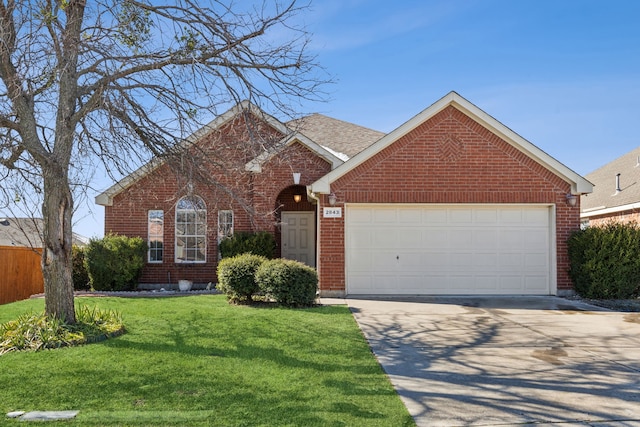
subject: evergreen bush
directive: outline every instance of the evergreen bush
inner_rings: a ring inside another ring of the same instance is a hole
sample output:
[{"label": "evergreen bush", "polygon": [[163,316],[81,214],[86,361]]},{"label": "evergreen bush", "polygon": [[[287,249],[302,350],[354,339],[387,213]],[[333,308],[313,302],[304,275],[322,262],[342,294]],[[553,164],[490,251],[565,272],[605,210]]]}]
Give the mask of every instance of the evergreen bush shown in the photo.
[{"label": "evergreen bush", "polygon": [[314,305],[317,294],[318,277],[316,270],[298,261],[282,259],[275,259],[267,261],[260,266],[256,272],[255,280],[262,291],[269,297],[281,304],[289,306],[304,307]]},{"label": "evergreen bush", "polygon": [[72,250],[72,276],[74,288],[76,290],[90,290],[90,280],[87,269],[85,263],[85,248],[77,245],[73,245]]},{"label": "evergreen bush", "polygon": [[591,227],[573,233],[568,242],[570,265],[570,273],[576,292],[585,298],[606,299],[627,299],[640,297],[640,229],[636,223],[622,224],[613,222],[600,227]]},{"label": "evergreen bush", "polygon": [[148,247],[146,242],[141,237],[129,237],[117,235],[108,235],[101,239],[91,239],[85,253],[85,263],[89,276],[92,289],[102,291],[132,291],[137,289],[137,281],[144,266]]},{"label": "evergreen bush", "polygon": [[262,256],[247,253],[229,258],[224,258],[218,263],[217,272],[218,280],[217,289],[226,294],[227,298],[230,302],[236,303],[244,301],[252,301],[253,297],[260,289],[256,283],[255,278],[256,270],[268,259]]},{"label": "evergreen bush", "polygon": [[221,241],[219,247],[220,253],[222,258],[227,258],[247,253],[262,256],[268,259],[273,259],[276,245],[274,236],[271,233],[264,231],[254,233],[253,232],[235,232],[234,235]]}]

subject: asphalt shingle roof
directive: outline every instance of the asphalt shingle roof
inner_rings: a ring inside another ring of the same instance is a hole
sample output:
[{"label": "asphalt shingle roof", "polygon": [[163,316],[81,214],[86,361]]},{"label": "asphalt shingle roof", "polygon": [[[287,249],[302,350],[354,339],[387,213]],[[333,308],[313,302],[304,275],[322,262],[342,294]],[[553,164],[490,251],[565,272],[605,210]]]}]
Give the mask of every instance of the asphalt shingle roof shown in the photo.
[{"label": "asphalt shingle roof", "polygon": [[[42,235],[44,224],[42,219],[38,218],[19,218],[5,217],[0,215],[0,246],[26,247],[37,248],[42,248]],[[73,244],[82,246],[88,244],[88,239],[73,232]]]},{"label": "asphalt shingle roof", "polygon": [[[595,185],[592,193],[581,197],[581,207],[583,212],[591,210],[615,207],[640,202],[640,146],[620,157],[592,172],[584,177]],[[616,193],[616,174],[620,174],[620,191]]]},{"label": "asphalt shingle roof", "polygon": [[385,133],[374,130],[340,120],[329,117],[318,113],[316,113],[289,122],[285,124],[292,130],[300,132],[307,137],[317,143],[339,153],[343,153],[350,157],[352,157],[371,145],[385,135]]}]

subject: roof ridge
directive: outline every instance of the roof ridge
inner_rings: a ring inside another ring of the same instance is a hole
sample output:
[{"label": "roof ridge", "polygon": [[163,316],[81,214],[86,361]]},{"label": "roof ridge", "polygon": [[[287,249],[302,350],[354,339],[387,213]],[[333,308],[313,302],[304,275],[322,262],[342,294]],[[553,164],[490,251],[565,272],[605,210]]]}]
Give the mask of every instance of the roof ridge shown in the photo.
[{"label": "roof ridge", "polygon": [[296,119],[293,119],[285,123],[288,127],[292,123],[306,119],[304,118],[309,118],[314,116],[318,116],[333,120],[334,121],[343,123],[350,126],[356,127],[381,134],[382,135],[386,135],[386,132],[381,131],[362,125],[341,119],[318,112],[313,113],[309,114]]}]

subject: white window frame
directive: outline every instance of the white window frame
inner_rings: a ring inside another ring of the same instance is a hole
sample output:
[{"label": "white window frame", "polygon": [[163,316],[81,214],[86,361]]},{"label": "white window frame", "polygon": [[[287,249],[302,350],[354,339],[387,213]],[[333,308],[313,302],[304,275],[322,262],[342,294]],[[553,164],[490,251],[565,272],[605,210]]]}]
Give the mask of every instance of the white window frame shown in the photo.
[{"label": "white window frame", "polygon": [[[163,262],[164,252],[164,210],[148,210],[148,255],[147,259],[148,263],[158,264]],[[154,248],[152,242],[158,242],[163,246],[158,249],[157,244]],[[159,253],[159,259],[157,259],[152,259],[152,253],[156,254],[156,258]],[[159,223],[159,231],[157,225],[152,231],[152,225]]]},{"label": "white window frame", "polygon": [[[206,264],[207,244],[206,232],[207,216],[207,210],[203,199],[198,196],[188,196],[180,199],[176,205],[175,226],[175,250],[174,255],[175,263],[180,264]],[[182,217],[186,220],[181,221]]]},{"label": "white window frame", "polygon": [[232,210],[219,210],[218,213],[218,231],[217,238],[218,244],[226,238],[233,236],[234,228],[234,215]]}]

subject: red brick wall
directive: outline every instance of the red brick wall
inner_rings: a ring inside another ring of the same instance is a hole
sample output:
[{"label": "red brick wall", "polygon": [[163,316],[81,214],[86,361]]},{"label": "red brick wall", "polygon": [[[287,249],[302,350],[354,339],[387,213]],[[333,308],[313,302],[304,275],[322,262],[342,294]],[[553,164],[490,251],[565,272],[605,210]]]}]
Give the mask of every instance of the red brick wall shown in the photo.
[{"label": "red brick wall", "polygon": [[[568,273],[567,240],[571,231],[579,227],[579,206],[569,207],[565,201],[570,185],[453,107],[449,107],[333,183],[331,188],[338,198],[338,206],[348,203],[543,203],[556,204],[557,289],[561,292],[570,290],[572,286]],[[321,289],[324,294],[338,294],[345,291],[344,236],[344,214],[342,219],[320,218],[319,276]],[[327,196],[323,196],[322,206],[328,206]]]},{"label": "red brick wall", "polygon": [[[283,203],[287,209],[316,210],[307,200],[305,187],[302,202],[295,206],[276,200],[279,196],[286,201],[293,184],[292,172],[301,172],[301,185],[308,185],[330,171],[330,165],[300,144],[293,144],[263,165],[261,174],[244,171],[246,162],[254,158],[260,151],[244,144],[249,137],[246,124],[241,120],[232,122],[220,130],[207,136],[193,148],[205,169],[205,173],[194,173],[191,182],[185,173],[178,172],[167,165],[162,166],[117,195],[112,206],[105,206],[105,233],[111,232],[123,235],[148,238],[147,217],[149,210],[164,210],[164,244],[163,263],[146,263],[140,282],[148,284],[175,284],[180,279],[187,279],[199,283],[216,282],[217,252],[217,230],[218,210],[234,210],[234,231],[251,231],[264,230],[276,233],[277,213]],[[190,192],[203,198],[207,207],[207,247],[206,264],[176,264],[174,260],[175,250],[175,209],[177,201]],[[263,128],[264,137],[257,143],[261,147],[268,146],[274,137],[281,137],[273,129]],[[186,171],[196,169],[187,165]]]},{"label": "red brick wall", "polygon": [[640,212],[636,211],[628,210],[629,211],[624,211],[601,216],[597,216],[589,218],[589,226],[602,226],[608,223],[615,222],[625,224],[634,222],[640,224]]}]

